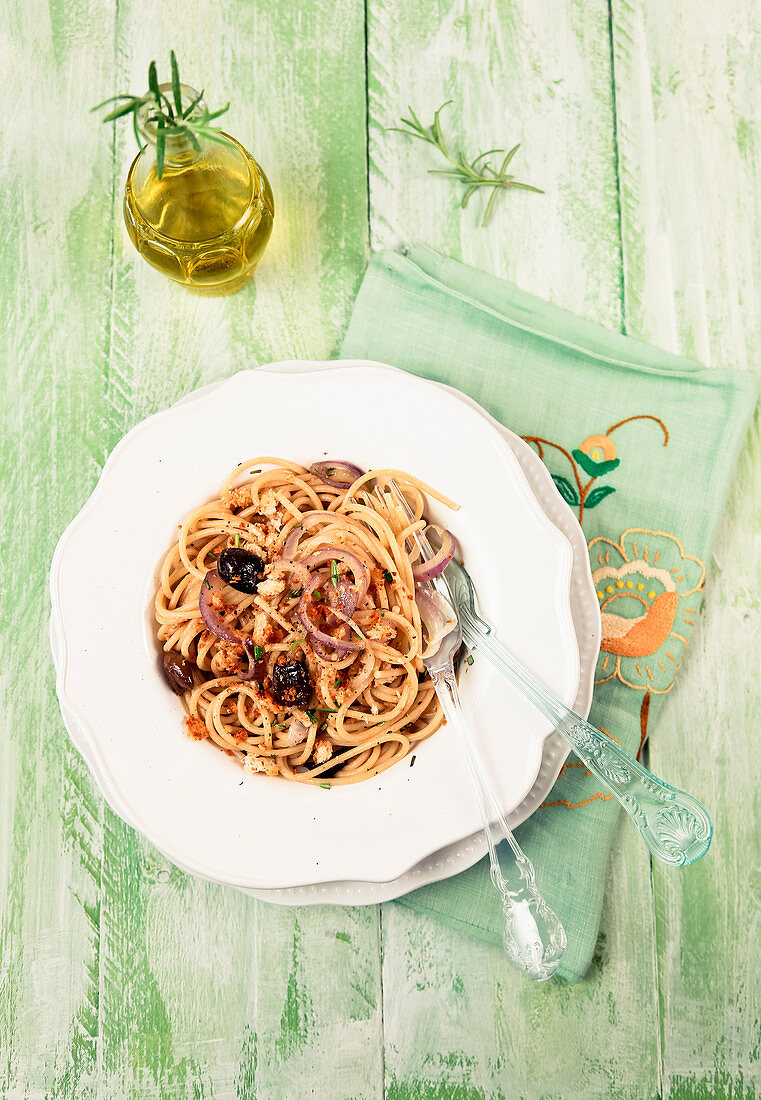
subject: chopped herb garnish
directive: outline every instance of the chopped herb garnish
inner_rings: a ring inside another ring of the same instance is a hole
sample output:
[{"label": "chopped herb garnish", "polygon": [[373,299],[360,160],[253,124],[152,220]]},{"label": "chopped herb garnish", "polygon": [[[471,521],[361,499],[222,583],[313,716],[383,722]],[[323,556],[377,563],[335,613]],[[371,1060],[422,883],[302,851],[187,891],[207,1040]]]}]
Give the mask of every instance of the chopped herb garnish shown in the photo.
[{"label": "chopped herb garnish", "polygon": [[208,589],[211,589],[211,585],[208,579],[209,578],[205,578],[205,582]]},{"label": "chopped herb garnish", "polygon": [[305,712],[309,719],[311,723],[315,722],[316,718],[314,710],[308,709]]},{"label": "chopped herb garnish", "polygon": [[330,790],[331,788],[331,784],[329,783],[320,783],[319,786],[323,789]]},{"label": "chopped herb garnish", "polygon": [[337,713],[337,710],[333,708],[321,708],[319,707],[314,709],[316,713]]},{"label": "chopped herb garnish", "polygon": [[254,658],[257,660],[261,660],[263,657],[263,647],[256,645],[254,647]]},{"label": "chopped herb garnish", "polygon": [[216,561],[217,560],[217,556],[214,552],[209,552],[207,555],[208,559],[212,561]]},{"label": "chopped herb garnish", "polygon": [[315,589],[313,593],[313,599],[316,603],[322,601],[323,597],[322,593],[320,589]]},{"label": "chopped herb garnish", "polygon": [[465,658],[465,662],[468,666],[472,666],[474,662],[474,658],[473,655],[469,655]]},{"label": "chopped herb garnish", "polygon": [[326,471],[326,472],[328,476],[332,476],[335,471],[335,467],[328,467]]},{"label": "chopped herb garnish", "polygon": [[301,596],[302,592],[302,588],[300,588],[290,590],[288,594],[289,598],[296,598]]},{"label": "chopped herb garnish", "polygon": [[394,578],[391,572],[387,568],[384,571],[384,577],[387,583],[389,584],[393,583]]},{"label": "chopped herb garnish", "polygon": [[334,685],[337,690],[341,687],[341,681],[338,677],[335,681]]},{"label": "chopped herb garnish", "polygon": [[330,568],[331,570],[331,580],[335,588],[338,588],[339,578],[338,562],[332,559]]},{"label": "chopped herb garnish", "polygon": [[412,755],[410,762],[410,767],[411,769],[414,765],[416,759],[416,755]]},{"label": "chopped herb garnish", "polygon": [[289,651],[293,649],[296,646],[305,640],[302,638],[298,638],[292,642],[289,647]]},{"label": "chopped herb garnish", "polygon": [[234,544],[236,548],[238,548],[240,544],[240,536],[239,532],[236,532]]}]

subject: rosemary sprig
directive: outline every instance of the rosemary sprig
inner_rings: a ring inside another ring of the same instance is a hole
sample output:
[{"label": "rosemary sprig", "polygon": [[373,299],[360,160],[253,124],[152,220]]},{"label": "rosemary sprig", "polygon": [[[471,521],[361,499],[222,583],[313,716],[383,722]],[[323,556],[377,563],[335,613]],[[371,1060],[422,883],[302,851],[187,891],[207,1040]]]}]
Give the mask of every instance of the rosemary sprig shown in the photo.
[{"label": "rosemary sprig", "polygon": [[132,112],[133,118],[133,127],[138,145],[142,145],[137,128],[137,114],[145,105],[150,105],[150,112],[145,120],[156,125],[156,149],[157,175],[160,180],[163,174],[167,137],[184,136],[198,153],[201,149],[199,137],[224,143],[221,129],[209,124],[229,110],[229,102],[223,107],[211,113],[206,106],[198,110],[204,94],[203,89],[183,112],[181,85],[178,65],[175,52],[171,50],[170,55],[172,100],[162,91],[158,80],[155,60],[150,62],[148,73],[149,92],[145,95],[121,94],[113,96],[92,108],[94,112],[112,103],[119,103],[104,117],[103,122],[111,122]]},{"label": "rosemary sprig", "polygon": [[429,173],[457,181],[466,187],[460,206],[465,208],[472,197],[480,188],[492,188],[480,225],[486,227],[491,219],[497,197],[501,191],[512,188],[544,193],[542,189],[518,181],[507,171],[520,146],[520,142],[506,153],[498,170],[492,167],[486,158],[498,153],[504,153],[505,149],[491,149],[479,154],[471,162],[460,152],[453,154],[449,149],[443,135],[439,116],[444,108],[453,101],[449,99],[435,111],[432,126],[426,127],[422,124],[412,108],[408,107],[411,118],[401,118],[402,127],[390,127],[388,131],[401,133],[416,138],[434,146],[453,167],[449,169],[428,169]]}]

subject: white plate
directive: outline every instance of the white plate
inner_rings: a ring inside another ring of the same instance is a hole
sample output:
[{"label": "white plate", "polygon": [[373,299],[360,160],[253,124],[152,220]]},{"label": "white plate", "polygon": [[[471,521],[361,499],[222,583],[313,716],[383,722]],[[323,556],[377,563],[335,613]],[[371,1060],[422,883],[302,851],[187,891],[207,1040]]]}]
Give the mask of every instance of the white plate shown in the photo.
[{"label": "white plate", "polygon": [[[410,469],[462,502],[463,510],[446,520],[459,537],[487,611],[517,654],[570,703],[579,704],[579,657],[569,598],[572,555],[569,542],[545,516],[512,451],[479,411],[444,389],[382,366],[342,365],[340,389],[331,364],[293,378],[260,369],[201,392],[136,427],[111,455],[95,494],[61,539],[51,571],[51,591],[61,644],[56,657],[59,693],[66,722],[113,808],[180,866],[208,878],[249,889],[278,890],[352,880],[392,884],[428,857],[452,845],[471,844],[478,825],[476,809],[462,790],[457,753],[446,728],[418,749],[415,769],[403,764],[373,782],[326,792],[243,775],[237,766],[211,746],[194,744],[181,735],[181,708],[161,682],[147,607],[161,556],[171,540],[177,518],[212,493],[228,469],[247,454],[278,453],[306,461],[327,450],[370,466],[392,463]],[[541,768],[553,780],[565,752],[557,745],[548,771],[543,745],[550,729],[481,661],[463,679],[463,694],[507,814],[525,806]],[[477,842],[470,863],[481,853]]]}]

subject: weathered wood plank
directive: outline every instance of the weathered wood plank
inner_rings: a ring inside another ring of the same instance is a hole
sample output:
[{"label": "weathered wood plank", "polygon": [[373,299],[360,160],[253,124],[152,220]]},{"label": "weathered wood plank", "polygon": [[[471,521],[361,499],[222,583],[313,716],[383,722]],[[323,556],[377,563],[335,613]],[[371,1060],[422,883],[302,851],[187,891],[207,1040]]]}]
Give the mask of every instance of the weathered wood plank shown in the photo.
[{"label": "weathered wood plank", "polygon": [[[463,0],[421,0],[407,5],[371,0],[368,11],[369,152],[372,244],[381,248],[412,238],[513,281],[526,288],[616,329],[621,325],[621,276],[607,5],[466,4]],[[657,1012],[649,864],[639,841],[625,828],[615,843],[599,955],[587,980],[577,986],[532,987],[513,974],[499,952],[391,904],[383,910],[384,1006],[387,1087],[392,1098],[597,1097],[652,1097],[657,1092]],[[426,124],[441,101],[456,100],[441,118],[471,156],[495,144],[524,143],[514,163],[517,177],[547,189],[544,196],[515,192],[501,198],[489,229],[478,228],[483,201],[477,195],[463,214],[455,186],[426,174],[426,169],[440,166],[432,149],[385,130],[412,106]]]},{"label": "weathered wood plank", "polygon": [[3,591],[0,774],[0,1095],[86,1097],[94,1095],[97,1052],[100,882],[102,810],[89,773],[63,731],[54,692],[47,636],[47,570],[57,537],[89,489],[105,454],[99,424],[112,229],[109,218],[97,217],[104,201],[110,203],[111,151],[86,112],[96,89],[111,81],[113,65],[113,5],[83,1],[75,5],[10,3],[2,6],[0,37],[4,45],[0,79],[3,100],[8,106],[0,180],[3,244],[0,292],[4,306],[0,342],[3,365],[0,434],[4,517],[0,534],[4,572]]},{"label": "weathered wood plank", "polygon": [[[761,12],[755,3],[739,0],[718,6],[703,0],[662,5],[645,0],[616,0],[612,9],[619,130],[627,325],[631,332],[716,366],[758,368],[761,234],[760,183],[761,116],[756,77],[761,61]],[[714,1095],[751,1098],[761,1090],[761,965],[753,945],[759,915],[758,826],[759,755],[754,749],[761,705],[756,663],[749,655],[758,652],[758,593],[761,586],[757,548],[760,441],[755,429],[740,463],[709,576],[704,611],[676,693],[667,701],[651,751],[655,769],[705,798],[715,818],[716,835],[707,860],[682,874],[655,869],[658,957],[663,1038],[663,1093],[686,1098]]]},{"label": "weathered wood plank", "polygon": [[[210,102],[233,102],[225,124],[261,161],[276,193],[275,231],[254,284],[227,299],[198,299],[166,282],[138,259],[121,227],[120,196],[116,194],[113,213],[117,225],[104,431],[111,445],[134,422],[197,385],[272,359],[328,356],[334,348],[367,253],[363,11],[351,0],[333,4],[321,0],[298,9],[273,3],[204,5],[173,0],[153,12],[149,22],[141,0],[120,3],[117,36],[120,86],[141,88],[151,56],[165,64],[170,46],[176,48],[186,80],[205,87]],[[106,815],[102,913],[101,1064],[104,1093],[110,1097],[290,1097],[380,1096],[383,1080],[378,919],[374,910],[283,910],[182,875],[112,815]],[[135,150],[128,126],[117,137],[117,178],[120,186]],[[255,441],[256,409],[241,429]]]}]

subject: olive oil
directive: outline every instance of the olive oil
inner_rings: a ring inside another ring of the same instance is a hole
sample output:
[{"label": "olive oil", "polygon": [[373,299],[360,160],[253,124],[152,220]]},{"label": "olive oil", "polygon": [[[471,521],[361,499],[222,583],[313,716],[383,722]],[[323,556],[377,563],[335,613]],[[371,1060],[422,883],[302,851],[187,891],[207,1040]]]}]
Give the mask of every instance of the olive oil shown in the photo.
[{"label": "olive oil", "polygon": [[155,150],[149,144],[133,162],[125,185],[124,216],[130,239],[145,260],[160,272],[199,295],[222,295],[236,290],[251,278],[271,235],[275,205],[268,179],[253,157],[234,138],[220,132],[219,139],[200,141],[200,152],[181,139],[168,141],[161,179],[158,174]]}]

